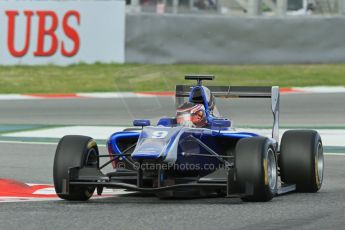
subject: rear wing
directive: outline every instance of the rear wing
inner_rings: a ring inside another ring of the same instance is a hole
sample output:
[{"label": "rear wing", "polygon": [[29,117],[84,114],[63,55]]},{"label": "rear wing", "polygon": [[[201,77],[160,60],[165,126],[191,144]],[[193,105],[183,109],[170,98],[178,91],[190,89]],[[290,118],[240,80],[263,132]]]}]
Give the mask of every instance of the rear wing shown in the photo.
[{"label": "rear wing", "polygon": [[[279,115],[280,97],[279,86],[257,86],[259,87],[253,86],[206,86],[212,93],[215,97],[224,98],[271,98],[271,107],[273,115],[272,137],[279,143]],[[194,86],[186,85],[176,85],[176,105],[183,103],[185,97],[189,97],[191,90]]]}]

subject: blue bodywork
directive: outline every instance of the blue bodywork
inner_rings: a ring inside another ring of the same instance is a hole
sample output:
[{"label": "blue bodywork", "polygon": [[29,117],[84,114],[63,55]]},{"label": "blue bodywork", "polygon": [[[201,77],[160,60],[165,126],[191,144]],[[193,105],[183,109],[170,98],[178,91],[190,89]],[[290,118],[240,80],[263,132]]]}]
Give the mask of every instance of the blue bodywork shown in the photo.
[{"label": "blue bodywork", "polygon": [[[203,100],[208,123],[211,126],[204,128],[195,128],[178,126],[172,118],[161,118],[156,126],[146,126],[139,130],[125,131],[112,134],[108,141],[108,146],[109,154],[114,155],[121,155],[123,150],[118,145],[123,141],[130,140],[137,144],[130,157],[135,161],[143,162],[147,161],[179,165],[184,164],[189,164],[198,165],[201,171],[205,169],[205,164],[211,164],[216,167],[220,165],[221,161],[217,158],[202,157],[200,154],[210,154],[208,150],[193,141],[195,138],[217,153],[224,154],[226,153],[221,143],[231,142],[236,143],[239,139],[244,138],[258,136],[258,134],[246,132],[237,132],[230,127],[231,122],[229,120],[212,116],[209,110],[209,107],[203,86],[197,85],[192,88],[190,94],[189,101],[192,101],[192,95],[195,90],[200,90]],[[195,155],[186,157],[186,153],[194,153]],[[135,121],[135,124],[143,123],[145,122]],[[181,171],[186,170],[181,167],[178,169]],[[113,166],[116,167],[116,160]],[[223,123],[226,126],[222,127]]]},{"label": "blue bodywork", "polygon": [[[258,135],[254,133],[240,132],[236,132],[229,130],[214,130],[203,128],[189,128],[178,126],[174,127],[158,126],[149,126],[140,131],[127,131],[114,133],[108,140],[108,145],[109,153],[116,155],[123,154],[117,144],[122,140],[132,138],[137,140],[137,145],[131,155],[132,160],[144,162],[147,161],[155,161],[169,164],[182,165],[197,165],[201,171],[206,168],[204,164],[212,165],[211,171],[216,169],[221,163],[218,158],[214,158],[195,156],[191,156],[187,157],[182,154],[186,152],[209,155],[209,152],[205,149],[189,140],[190,135],[198,139],[214,151],[220,153],[224,151],[219,143],[219,139],[236,141],[242,138],[253,137]],[[183,171],[188,170],[183,167],[176,167]]]}]

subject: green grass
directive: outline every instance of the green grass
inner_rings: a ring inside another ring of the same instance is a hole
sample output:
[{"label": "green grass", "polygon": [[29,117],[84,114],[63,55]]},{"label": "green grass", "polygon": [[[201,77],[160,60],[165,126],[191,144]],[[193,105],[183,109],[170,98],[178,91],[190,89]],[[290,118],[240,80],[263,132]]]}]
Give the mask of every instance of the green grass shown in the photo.
[{"label": "green grass", "polygon": [[174,84],[186,83],[183,79],[184,75],[189,73],[208,74],[212,74],[216,75],[216,80],[209,84],[218,85],[278,85],[282,87],[295,86],[345,86],[345,64],[321,65],[150,65],[128,64],[123,65],[115,64],[97,64],[91,65],[79,64],[66,67],[50,66],[0,66],[0,93],[58,93],[91,92],[130,91],[174,91]]}]

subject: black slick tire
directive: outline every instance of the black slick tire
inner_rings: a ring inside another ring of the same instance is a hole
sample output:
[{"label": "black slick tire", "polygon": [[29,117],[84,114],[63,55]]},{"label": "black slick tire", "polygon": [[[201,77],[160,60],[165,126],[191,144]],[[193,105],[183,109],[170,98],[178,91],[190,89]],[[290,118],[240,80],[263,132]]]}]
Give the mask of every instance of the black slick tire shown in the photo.
[{"label": "black slick tire", "polygon": [[296,184],[296,188],[298,192],[316,192],[321,188],[323,180],[323,170],[324,166],[323,149],[321,138],[317,131],[310,130],[289,130],[284,133],[282,139],[280,153],[281,151],[279,162],[281,179],[285,183],[292,184]]},{"label": "black slick tire", "polygon": [[275,195],[277,187],[277,167],[275,150],[270,140],[264,137],[251,137],[239,140],[236,146],[235,157],[236,176],[241,193],[245,194],[242,198],[243,201],[248,201],[263,202],[271,200]]},{"label": "black slick tire", "polygon": [[[61,198],[66,200],[77,201],[83,201],[87,200],[91,197],[94,192],[95,188],[94,186],[89,186],[69,185],[69,172],[70,168],[79,167],[99,167],[98,158],[98,148],[96,142],[92,138],[84,136],[74,135],[69,135],[63,137],[59,142],[56,151],[54,161],[53,174],[54,184],[57,195]],[[66,185],[68,189],[66,193]]]}]

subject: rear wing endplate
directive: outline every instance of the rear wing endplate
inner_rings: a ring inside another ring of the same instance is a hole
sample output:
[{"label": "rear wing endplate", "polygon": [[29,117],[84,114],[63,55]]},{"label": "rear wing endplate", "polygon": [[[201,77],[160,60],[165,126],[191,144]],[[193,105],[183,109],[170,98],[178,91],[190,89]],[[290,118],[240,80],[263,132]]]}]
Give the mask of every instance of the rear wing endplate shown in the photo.
[{"label": "rear wing endplate", "polygon": [[[259,87],[253,86],[207,86],[215,97],[224,98],[271,98],[271,107],[273,115],[273,121],[272,136],[279,144],[279,117],[280,95],[279,86],[257,86]],[[188,97],[190,93],[193,86],[187,85],[176,85],[176,104],[178,105],[183,102],[183,98]]]}]

